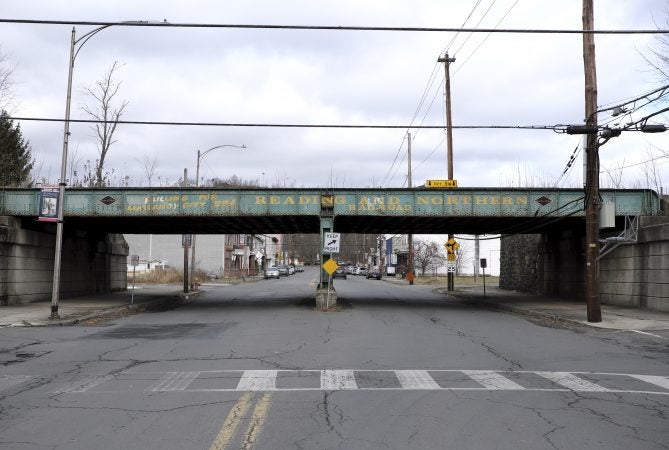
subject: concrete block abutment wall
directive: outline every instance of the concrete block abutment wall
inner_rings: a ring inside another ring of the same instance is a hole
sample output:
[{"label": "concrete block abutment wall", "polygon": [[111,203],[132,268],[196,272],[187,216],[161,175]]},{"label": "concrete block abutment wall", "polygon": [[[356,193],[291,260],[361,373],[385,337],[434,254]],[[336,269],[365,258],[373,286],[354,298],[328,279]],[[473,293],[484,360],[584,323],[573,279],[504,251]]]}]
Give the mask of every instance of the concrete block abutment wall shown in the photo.
[{"label": "concrete block abutment wall", "polygon": [[[500,288],[510,290],[573,299],[585,299],[585,241],[584,230],[563,230],[553,234],[515,235],[502,238],[500,258]],[[638,238],[636,243],[622,244],[600,260],[600,302],[606,304],[644,308],[669,312],[669,216],[665,197],[663,201],[664,216],[643,216],[639,218]]]},{"label": "concrete block abutment wall", "polygon": [[[0,217],[0,304],[14,304],[51,299],[55,242],[55,224],[31,223],[23,223],[21,219],[10,217]],[[74,230],[66,226],[63,243],[60,297],[65,298],[89,294],[123,290],[127,289],[127,263],[128,247],[122,235],[86,230]]]},{"label": "concrete block abutment wall", "polygon": [[665,311],[669,311],[669,217],[640,217],[638,239],[636,244],[630,245],[621,245],[600,261],[600,298],[603,303],[624,306],[630,306]]}]

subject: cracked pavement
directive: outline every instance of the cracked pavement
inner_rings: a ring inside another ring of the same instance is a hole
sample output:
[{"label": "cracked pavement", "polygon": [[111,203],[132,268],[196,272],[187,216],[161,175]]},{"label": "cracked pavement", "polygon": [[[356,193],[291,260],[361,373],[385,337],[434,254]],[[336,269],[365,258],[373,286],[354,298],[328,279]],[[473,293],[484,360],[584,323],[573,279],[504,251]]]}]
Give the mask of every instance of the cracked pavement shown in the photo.
[{"label": "cracked pavement", "polygon": [[[169,310],[150,311],[72,327],[0,329],[0,449],[207,449],[212,448],[303,449],[594,449],[669,449],[669,353],[667,343],[647,336],[545,322],[494,310],[442,296],[425,286],[401,286],[355,277],[335,282],[341,306],[337,312],[317,312],[312,305],[314,270],[286,278],[226,287],[207,286],[197,299]],[[639,380],[633,374],[650,376]]]}]

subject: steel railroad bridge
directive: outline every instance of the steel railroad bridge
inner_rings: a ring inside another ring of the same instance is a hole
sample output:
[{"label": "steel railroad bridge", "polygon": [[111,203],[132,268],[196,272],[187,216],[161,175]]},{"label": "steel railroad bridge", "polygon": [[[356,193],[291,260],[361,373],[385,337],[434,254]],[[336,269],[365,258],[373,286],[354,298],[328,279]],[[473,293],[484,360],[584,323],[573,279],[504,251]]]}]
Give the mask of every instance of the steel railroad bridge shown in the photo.
[{"label": "steel railroad bridge", "polygon": [[[583,223],[584,215],[583,189],[520,188],[392,189],[275,189],[161,188],[134,188],[66,189],[64,219],[67,228],[94,229],[112,233],[156,234],[313,233],[332,231],[345,233],[496,234],[541,233]],[[623,224],[625,216],[652,216],[660,214],[660,197],[652,190],[623,190],[601,189],[602,202],[615,204],[616,223]],[[27,229],[39,217],[40,189],[0,188],[0,216],[20,217]]]}]

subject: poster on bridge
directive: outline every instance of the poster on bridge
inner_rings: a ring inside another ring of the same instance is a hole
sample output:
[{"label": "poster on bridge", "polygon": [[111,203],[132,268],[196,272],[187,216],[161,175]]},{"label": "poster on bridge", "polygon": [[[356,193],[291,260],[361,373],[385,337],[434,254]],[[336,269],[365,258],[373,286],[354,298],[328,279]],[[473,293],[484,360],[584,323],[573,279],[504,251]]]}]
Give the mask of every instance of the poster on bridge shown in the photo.
[{"label": "poster on bridge", "polygon": [[59,186],[43,186],[41,190],[40,196],[38,217],[38,221],[57,222],[58,218]]}]

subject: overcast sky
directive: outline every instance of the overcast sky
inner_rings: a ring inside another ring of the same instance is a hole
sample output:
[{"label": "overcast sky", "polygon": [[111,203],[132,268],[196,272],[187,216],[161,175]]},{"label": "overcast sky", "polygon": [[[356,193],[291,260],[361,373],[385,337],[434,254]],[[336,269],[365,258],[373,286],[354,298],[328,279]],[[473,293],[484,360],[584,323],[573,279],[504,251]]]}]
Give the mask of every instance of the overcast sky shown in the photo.
[{"label": "overcast sky", "polygon": [[[116,60],[122,64],[116,75],[122,83],[119,96],[129,102],[124,120],[235,123],[444,125],[443,66],[435,60],[447,50],[456,60],[451,66],[453,125],[551,125],[583,122],[584,112],[582,39],[580,35],[425,32],[327,31],[132,27],[116,26],[102,31],[84,45],[75,61],[72,118],[87,118],[80,107],[90,102],[82,88],[93,85]],[[247,145],[245,150],[224,148],[212,151],[201,162],[201,179],[239,177],[268,185],[303,187],[406,187],[407,160],[406,129],[379,130],[258,128],[120,125],[106,164],[117,184],[127,175],[131,185],[147,185],[141,160],[159,158],[153,184],[176,182],[186,169],[194,176],[197,151],[225,144]],[[1,18],[88,21],[162,20],[174,23],[191,23],[411,27],[469,28],[581,29],[581,0],[494,0],[274,1],[136,1],[93,2],[80,0],[4,1]],[[508,186],[555,182],[581,138],[548,131],[454,130],[454,174],[461,187]],[[15,117],[64,118],[70,32],[72,25],[0,24],[2,51],[14,67]],[[596,36],[599,105],[607,106],[646,93],[666,83],[643,59],[661,46],[651,34]],[[630,166],[622,170],[627,186],[645,186],[641,162],[662,154],[668,147],[669,133],[650,135],[629,132],[601,147],[602,185],[610,181],[607,170]],[[667,29],[667,3],[663,0],[595,0],[596,29]],[[413,185],[446,177],[446,147],[444,130],[413,130]],[[40,176],[56,182],[60,171],[63,124],[25,121],[20,124],[32,147]],[[69,155],[82,165],[97,158],[96,140],[89,124],[72,124]],[[581,157],[561,186],[577,187],[582,184]],[[663,176],[665,191],[669,180],[669,159],[655,161]],[[634,115],[635,119],[666,106],[656,102]],[[76,26],[78,37],[95,27]],[[417,109],[424,91],[427,100]]]}]

